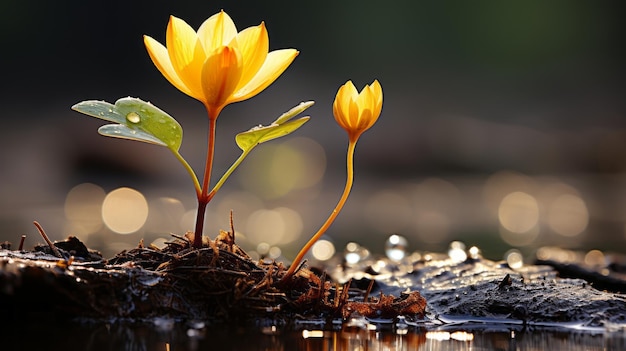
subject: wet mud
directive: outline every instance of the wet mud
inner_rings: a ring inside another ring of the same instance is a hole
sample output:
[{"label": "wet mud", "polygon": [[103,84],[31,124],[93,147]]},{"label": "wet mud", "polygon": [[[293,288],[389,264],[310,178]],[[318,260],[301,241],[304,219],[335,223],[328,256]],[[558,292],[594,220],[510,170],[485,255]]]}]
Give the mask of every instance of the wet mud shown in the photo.
[{"label": "wet mud", "polygon": [[507,263],[488,260],[474,253],[461,260],[440,253],[415,253],[394,261],[386,257],[370,258],[349,264],[340,258],[324,266],[301,268],[292,280],[281,281],[286,269],[284,263],[267,260],[252,261],[226,231],[215,240],[207,242],[202,249],[191,248],[189,237],[177,236],[163,249],[141,245],[107,260],[74,237],[53,244],[57,251],[43,244],[32,250],[12,250],[7,242],[0,251],[0,318],[16,321],[34,319],[41,321],[78,320],[137,321],[161,318],[177,320],[200,320],[211,323],[269,320],[286,324],[299,320],[327,323],[365,318],[376,320],[383,319],[437,325],[464,322],[515,323],[526,325],[574,325],[593,328],[626,323],[626,299],[621,259],[618,255],[604,267],[588,267],[574,255],[563,256],[559,248],[545,248],[534,263],[512,268]]}]

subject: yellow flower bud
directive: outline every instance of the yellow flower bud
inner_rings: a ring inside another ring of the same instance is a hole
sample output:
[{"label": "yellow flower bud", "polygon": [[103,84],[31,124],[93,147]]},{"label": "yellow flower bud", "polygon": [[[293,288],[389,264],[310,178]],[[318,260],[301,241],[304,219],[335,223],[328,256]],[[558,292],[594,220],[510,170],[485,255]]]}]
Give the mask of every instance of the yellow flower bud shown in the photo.
[{"label": "yellow flower bud", "polygon": [[360,93],[357,90],[351,80],[340,87],[336,95],[333,105],[333,112],[335,119],[340,126],[347,131],[351,141],[355,140],[375,123],[380,115],[382,109],[383,97],[382,89],[380,83],[375,79],[371,85],[366,85]]}]

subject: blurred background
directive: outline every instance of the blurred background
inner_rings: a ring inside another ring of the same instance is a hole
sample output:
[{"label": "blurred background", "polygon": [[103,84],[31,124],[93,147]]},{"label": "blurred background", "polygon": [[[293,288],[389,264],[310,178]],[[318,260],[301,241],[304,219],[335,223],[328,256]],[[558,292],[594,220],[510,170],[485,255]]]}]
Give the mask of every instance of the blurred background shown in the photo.
[{"label": "blurred background", "polygon": [[143,44],[144,33],[163,43],[169,15],[176,15],[197,29],[205,19],[224,8],[241,30],[265,21],[270,36],[270,49],[297,48],[301,54],[280,78],[257,97],[226,107],[218,121],[214,181],[240,155],[233,136],[257,124],[267,124],[300,101],[315,100],[310,121],[293,135],[257,147],[209,205],[205,234],[214,237],[220,229],[229,230],[229,213],[233,210],[238,243],[249,251],[289,260],[327,218],[341,195],[345,179],[346,133],[334,122],[331,105],[338,87],[351,79],[359,89],[378,78],[384,90],[383,112],[377,124],[360,139],[356,152],[354,189],[348,202],[315,253],[320,260],[344,249],[349,242],[357,242],[373,253],[384,253],[385,241],[392,233],[405,237],[407,249],[445,251],[453,240],[480,247],[487,258],[500,259],[512,248],[529,255],[540,246],[551,245],[588,251],[593,249],[626,252],[626,122],[623,2],[563,1],[474,2],[356,1],[62,1],[4,0],[0,5],[3,121],[0,142],[0,241],[10,241],[16,249],[21,235],[25,233],[27,249],[42,241],[32,222],[39,221],[53,241],[74,235],[109,258],[121,250],[133,248],[141,240],[161,246],[171,233],[181,234],[193,229],[196,203],[191,180],[167,148],[99,136],[96,129],[105,123],[70,110],[79,101],[94,99],[112,102],[126,95],[148,100],[178,119],[185,132],[181,152],[201,176],[205,156],[207,119],[201,104],[172,87],[151,63]]}]

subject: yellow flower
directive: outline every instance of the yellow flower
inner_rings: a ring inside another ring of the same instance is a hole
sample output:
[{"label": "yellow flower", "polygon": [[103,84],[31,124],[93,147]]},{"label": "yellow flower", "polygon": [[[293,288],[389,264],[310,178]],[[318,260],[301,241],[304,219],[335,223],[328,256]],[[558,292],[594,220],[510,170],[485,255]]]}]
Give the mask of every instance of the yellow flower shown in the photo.
[{"label": "yellow flower", "polygon": [[359,93],[350,79],[347,83],[340,87],[336,95],[333,105],[333,112],[335,119],[340,126],[348,132],[350,141],[355,141],[361,134],[372,126],[377,120],[380,115],[382,109],[383,97],[382,89],[380,83],[376,80],[370,85],[366,85],[360,93]]},{"label": "yellow flower", "polygon": [[328,229],[332,224],[345,204],[352,188],[354,177],[354,154],[357,141],[361,134],[373,126],[379,117],[382,109],[383,97],[381,85],[376,79],[371,85],[366,85],[360,93],[357,90],[350,80],[340,87],[336,95],[333,105],[333,113],[338,124],[348,132],[349,139],[347,155],[346,161],[347,165],[347,178],[343,193],[335,208],[322,226],[301,249],[285,274],[281,279],[281,282],[289,282],[292,278],[306,254]]},{"label": "yellow flower", "polygon": [[267,31],[263,22],[257,26],[250,27],[238,32],[233,21],[225,12],[221,11],[207,19],[199,28],[197,32],[181,19],[171,16],[167,27],[165,47],[150,36],[144,36],[144,43],[154,64],[170,83],[186,94],[204,103],[210,118],[215,119],[226,105],[248,99],[258,94],[276,80],[293,61],[299,52],[294,49],[285,49],[269,52],[269,40]]}]

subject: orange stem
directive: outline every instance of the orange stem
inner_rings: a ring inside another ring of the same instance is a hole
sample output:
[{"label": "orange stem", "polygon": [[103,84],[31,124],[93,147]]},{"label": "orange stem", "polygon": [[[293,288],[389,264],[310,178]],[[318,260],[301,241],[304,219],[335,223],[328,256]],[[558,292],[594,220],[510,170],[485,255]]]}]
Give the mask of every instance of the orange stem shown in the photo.
[{"label": "orange stem", "polygon": [[[213,195],[209,196],[208,192],[211,175],[214,156],[215,136],[215,129],[217,116],[212,116],[210,112],[209,113],[209,128],[207,152],[207,156],[205,165],[205,169],[201,191],[198,197],[198,209],[194,234],[194,239],[193,246],[196,248],[202,248],[202,237],[206,207]],[[210,111],[208,107],[206,111]]]},{"label": "orange stem", "polygon": [[315,243],[329,228],[343,207],[348,197],[352,187],[353,181],[353,159],[355,147],[358,138],[350,138],[347,154],[347,177],[344,191],[338,203],[326,221],[321,227],[302,248],[299,252],[286,273],[281,280],[282,283],[288,281],[295,272],[306,254]]}]

